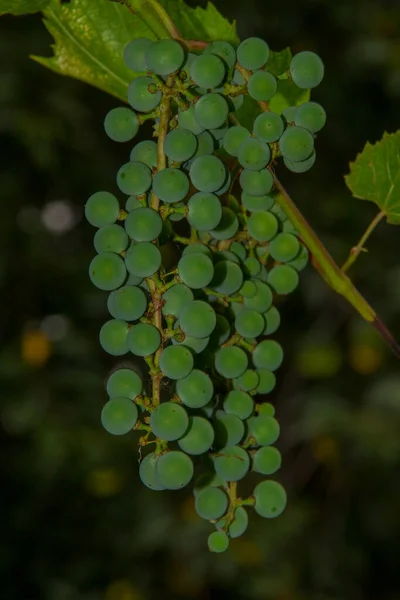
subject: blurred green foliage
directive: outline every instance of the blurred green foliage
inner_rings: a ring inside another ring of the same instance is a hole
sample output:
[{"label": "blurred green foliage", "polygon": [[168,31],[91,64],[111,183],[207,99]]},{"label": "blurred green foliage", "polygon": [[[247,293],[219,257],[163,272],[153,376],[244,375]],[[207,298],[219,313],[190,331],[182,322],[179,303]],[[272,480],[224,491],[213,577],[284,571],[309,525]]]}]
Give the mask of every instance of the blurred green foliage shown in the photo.
[{"label": "blurred green foliage", "polygon": [[[101,128],[104,116],[116,100],[75,80],[57,76],[27,58],[29,54],[49,55],[51,39],[37,16],[0,19],[0,109],[2,217],[0,223],[0,282],[2,295],[0,365],[0,423],[2,487],[2,524],[0,550],[0,600],[199,600],[395,600],[399,599],[400,481],[400,385],[399,364],[376,335],[340,298],[331,293],[310,266],[303,274],[300,290],[279,306],[283,319],[277,337],[287,351],[277,391],[272,398],[282,430],[279,446],[285,458],[281,478],[289,493],[289,507],[279,519],[270,522],[252,515],[248,534],[234,541],[227,555],[210,555],[205,548],[205,533],[211,529],[194,514],[190,491],[154,493],[144,488],[137,478],[137,437],[113,438],[101,429],[99,415],[106,396],[103,383],[116,362],[100,350],[97,333],[106,315],[106,295],[92,288],[86,270],[94,253],[91,228],[82,220],[84,200],[93,192],[102,188],[115,191],[114,176],[130,150],[108,141]],[[341,263],[375,214],[375,206],[352,199],[342,177],[367,140],[372,142],[399,128],[400,72],[400,8],[396,2],[304,0],[273,4],[255,0],[220,0],[216,7],[230,19],[237,19],[239,36],[260,35],[276,50],[291,45],[293,53],[306,48],[319,52],[326,65],[326,79],[314,97],[328,112],[328,125],[317,141],[318,157],[316,167],[304,175],[282,174],[287,188],[335,257]],[[400,335],[400,273],[397,229],[381,223],[368,244],[369,255],[362,254],[350,273],[356,283],[398,339]]]}]

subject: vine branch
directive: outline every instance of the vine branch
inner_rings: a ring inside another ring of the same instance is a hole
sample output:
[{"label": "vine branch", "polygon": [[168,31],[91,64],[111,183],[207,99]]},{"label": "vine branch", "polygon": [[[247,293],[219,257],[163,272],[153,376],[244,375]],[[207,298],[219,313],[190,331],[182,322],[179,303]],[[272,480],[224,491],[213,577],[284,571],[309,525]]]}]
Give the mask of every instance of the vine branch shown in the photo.
[{"label": "vine branch", "polygon": [[359,241],[358,244],[351,249],[350,254],[346,261],[343,265],[341,269],[345,273],[350,267],[357,259],[361,252],[367,252],[366,248],[363,247],[365,243],[376,227],[381,221],[385,216],[385,211],[380,211],[372,221]]}]

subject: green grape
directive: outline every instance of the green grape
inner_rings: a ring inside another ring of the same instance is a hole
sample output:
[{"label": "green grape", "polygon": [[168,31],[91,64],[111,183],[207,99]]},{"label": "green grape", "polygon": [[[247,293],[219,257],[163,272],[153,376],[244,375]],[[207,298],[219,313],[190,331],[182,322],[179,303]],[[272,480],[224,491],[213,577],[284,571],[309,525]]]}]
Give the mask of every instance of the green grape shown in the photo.
[{"label": "green grape", "polygon": [[114,290],[122,285],[126,277],[126,270],[123,259],[116,254],[109,252],[104,252],[94,257],[89,266],[89,275],[92,282],[96,287],[102,290],[109,291]]},{"label": "green grape", "polygon": [[186,335],[196,338],[205,338],[209,336],[215,328],[216,322],[216,315],[214,309],[208,303],[201,300],[194,300],[185,304],[180,313],[179,318],[181,328]]},{"label": "green grape", "polygon": [[181,449],[188,454],[193,455],[198,455],[203,454],[209,450],[214,440],[214,431],[212,426],[209,421],[202,417],[195,416],[190,418],[189,423],[189,427],[184,436],[178,440],[178,444]]},{"label": "green grape", "polygon": [[229,69],[233,68],[236,62],[236,52],[233,46],[229,43],[225,41],[212,41],[204,50],[204,54],[210,54],[218,56],[225,61]]},{"label": "green grape", "polygon": [[146,53],[146,62],[148,66],[148,69],[159,75],[164,76],[173,73],[182,67],[185,61],[185,53],[184,48],[178,41],[170,39],[163,39],[153,43],[148,49]]},{"label": "green grape", "polygon": [[220,240],[226,240],[234,237],[239,228],[239,222],[237,217],[233,211],[223,205],[222,210],[222,216],[220,221],[217,227],[209,232],[211,236],[215,239]]},{"label": "green grape", "polygon": [[259,376],[259,382],[257,388],[257,394],[267,394],[271,392],[275,387],[276,383],[276,379],[275,375],[271,371],[264,369],[258,369],[257,372]]},{"label": "green grape", "polygon": [[185,63],[183,65],[180,70],[179,77],[184,81],[185,81],[189,78],[190,70],[191,65],[193,62],[197,57],[197,55],[189,52],[186,57]]},{"label": "green grape", "polygon": [[271,403],[265,402],[259,406],[259,411],[258,411],[260,415],[274,416],[275,414],[275,409]]},{"label": "green grape", "polygon": [[293,260],[288,263],[291,267],[299,271],[303,270],[307,265],[309,260],[309,256],[307,248],[303,245],[301,245],[301,249],[299,254],[297,258]]},{"label": "green grape", "polygon": [[149,277],[155,273],[160,268],[161,262],[161,255],[159,249],[155,245],[150,242],[140,242],[133,245],[127,250],[125,258],[125,264],[128,272],[141,278]]},{"label": "green grape", "polygon": [[292,267],[288,265],[279,265],[274,267],[269,271],[268,276],[268,282],[275,291],[279,294],[285,295],[290,293],[294,291],[297,287],[299,283],[299,276],[297,271]]},{"label": "green grape", "polygon": [[161,344],[161,338],[159,330],[154,325],[146,323],[139,323],[130,328],[127,339],[128,349],[135,355],[145,357],[154,354]]},{"label": "green grape", "polygon": [[[192,336],[188,336],[187,334],[184,334],[184,339],[179,341],[173,338],[171,340],[173,344],[182,345],[189,348],[198,354],[202,352],[208,345],[210,337],[196,338]],[[177,320],[174,325],[174,329],[178,328],[180,324]]]},{"label": "green grape", "polygon": [[187,455],[180,451],[170,451],[163,454],[158,457],[155,470],[157,483],[165,488],[171,490],[181,489],[189,483],[193,476],[194,470],[192,459]]},{"label": "green grape", "polygon": [[246,450],[237,446],[229,446],[231,447],[226,447],[218,451],[214,463],[217,474],[224,479],[228,481],[240,481],[248,473],[250,466],[250,457]]},{"label": "green grape", "polygon": [[[248,257],[244,262],[244,266],[250,276],[255,277],[259,274],[261,270],[261,266],[262,266],[258,259],[254,257]],[[256,289],[252,295],[253,297],[254,293],[255,295]]]},{"label": "green grape", "polygon": [[190,70],[190,75],[195,84],[206,89],[218,87],[223,82],[226,72],[226,68],[224,63],[218,56],[211,54],[204,54],[199,56],[192,62]]},{"label": "green grape", "polygon": [[162,220],[158,212],[151,208],[143,207],[137,209],[128,215],[125,221],[125,229],[131,239],[137,242],[149,242],[156,239],[160,235],[162,228]]},{"label": "green grape", "polygon": [[255,488],[253,494],[255,498],[255,504],[254,509],[259,515],[265,518],[273,518],[279,516],[285,509],[287,501],[286,493],[283,487],[275,481],[268,480],[259,483]]},{"label": "green grape", "polygon": [[229,109],[228,103],[222,95],[215,93],[209,93],[199,98],[194,107],[194,116],[198,124],[204,129],[215,129],[221,126],[228,117]]},{"label": "green grape", "polygon": [[164,151],[167,157],[172,161],[183,162],[192,158],[196,151],[198,146],[198,140],[194,133],[186,129],[179,128],[173,130],[168,133],[164,141]]},{"label": "green grape", "polygon": [[241,376],[247,368],[248,362],[247,356],[244,350],[235,346],[229,346],[224,348],[219,349],[215,355],[215,368],[220,375],[228,379],[236,378]]},{"label": "green grape", "polygon": [[276,202],[275,202],[271,209],[271,211],[282,223],[286,221],[288,217],[287,216],[280,205]]},{"label": "green grape", "polygon": [[223,406],[226,413],[235,415],[236,416],[243,420],[248,418],[253,412],[254,408],[254,404],[253,400],[250,395],[243,391],[233,390],[228,393],[224,400]]},{"label": "green grape", "polygon": [[280,313],[276,307],[272,306],[268,311],[264,312],[265,326],[263,333],[263,335],[270,335],[274,333],[278,330],[280,323]]},{"label": "green grape", "polygon": [[135,38],[125,46],[123,55],[124,61],[127,67],[136,72],[144,72],[148,70],[148,66],[146,60],[146,53],[149,49],[154,43],[152,40],[145,38]]},{"label": "green grape", "polygon": [[254,197],[262,197],[269,193],[273,189],[274,179],[272,173],[267,169],[262,169],[258,171],[243,169],[240,175],[240,185],[244,193],[248,194]]},{"label": "green grape", "polygon": [[120,210],[118,199],[113,194],[104,191],[100,191],[91,195],[85,205],[85,216],[88,222],[95,227],[99,228],[103,226],[115,223],[119,216]]},{"label": "green grape", "polygon": [[136,135],[139,129],[139,122],[135,112],[126,107],[118,107],[110,110],[107,114],[104,121],[104,128],[107,135],[109,137],[114,141],[119,142],[126,142],[132,140]]},{"label": "green grape", "polygon": [[204,372],[197,369],[193,369],[190,374],[183,378],[179,379],[176,384],[176,393],[185,405],[191,408],[200,408],[205,406],[212,398],[214,390],[211,378]]},{"label": "green grape", "polygon": [[128,101],[131,107],[136,110],[145,113],[154,110],[160,103],[162,96],[162,91],[157,86],[154,79],[148,76],[140,76],[131,81],[128,88]]},{"label": "green grape", "polygon": [[214,330],[210,337],[210,344],[214,347],[220,346],[229,338],[231,331],[230,323],[223,315],[217,314],[216,317],[216,325]]},{"label": "green grape", "polygon": [[254,37],[250,37],[242,42],[237,49],[237,59],[240,65],[246,69],[253,71],[261,68],[267,63],[270,53],[268,44],[260,38]]},{"label": "green grape", "polygon": [[153,190],[156,196],[165,203],[173,203],[182,201],[185,198],[189,191],[189,181],[186,173],[176,168],[167,168],[156,173],[153,179]]},{"label": "green grape", "polygon": [[228,549],[229,545],[229,538],[224,532],[220,531],[213,531],[208,537],[208,547],[211,552],[220,553],[224,552]]},{"label": "green grape", "polygon": [[223,186],[217,190],[215,192],[216,195],[221,196],[225,194],[230,188],[232,184],[232,178],[230,173],[228,170],[227,175],[225,182]]},{"label": "green grape", "polygon": [[237,242],[233,242],[230,246],[230,251],[231,251],[242,261],[244,261],[247,255],[247,253],[245,248],[241,243]]},{"label": "green grape", "polygon": [[159,484],[156,478],[156,467],[158,456],[154,452],[150,452],[140,463],[139,470],[139,476],[142,482],[147,487],[152,490],[160,491],[165,489],[163,486]]},{"label": "green grape", "polygon": [[221,250],[216,252],[215,252],[213,256],[214,258],[214,262],[217,263],[223,261],[228,261],[233,262],[238,265],[240,265],[240,260],[235,253],[230,251],[231,250]]},{"label": "green grape", "polygon": [[178,111],[178,119],[179,127],[186,129],[192,132],[197,135],[201,134],[205,128],[200,125],[195,118],[194,105],[190,105],[190,107],[184,111]]},{"label": "green grape", "polygon": [[242,391],[249,391],[254,390],[257,386],[259,382],[259,376],[256,370],[247,369],[240,377],[233,380],[233,385],[235,390]]},{"label": "green grape", "polygon": [[193,493],[195,497],[205,489],[209,487],[226,487],[226,482],[221,478],[213,470],[205,472],[198,476],[194,483],[193,489]]},{"label": "green grape", "polygon": [[245,338],[257,338],[263,331],[265,324],[263,316],[257,311],[244,308],[236,317],[235,322],[235,328],[238,333]]},{"label": "green grape", "polygon": [[280,452],[274,447],[269,446],[267,447],[262,447],[256,451],[253,457],[253,470],[258,473],[266,475],[270,475],[278,471],[281,466],[282,461]]},{"label": "green grape", "polygon": [[114,435],[123,435],[132,430],[138,419],[138,410],[136,405],[130,400],[124,397],[115,397],[108,401],[103,407],[101,414],[101,421],[104,428],[110,433]]},{"label": "green grape", "polygon": [[278,421],[273,417],[264,415],[250,417],[247,422],[249,434],[254,437],[258,445],[268,446],[274,443],[279,438],[280,429]]},{"label": "green grape", "polygon": [[192,159],[194,159],[200,156],[212,154],[215,148],[215,141],[213,137],[209,131],[204,131],[196,136],[198,141],[198,145],[197,150]]},{"label": "green grape", "polygon": [[152,176],[150,168],[143,163],[137,162],[130,162],[122,165],[117,174],[117,185],[122,192],[128,195],[139,195],[144,193],[151,187],[152,181]]},{"label": "green grape", "polygon": [[281,116],[275,112],[269,111],[270,112],[265,112],[257,116],[254,122],[253,131],[256,137],[263,142],[270,143],[278,141],[283,134],[285,126]]},{"label": "green grape", "polygon": [[213,192],[221,188],[225,181],[227,176],[225,165],[219,158],[213,155],[204,155],[195,159],[190,166],[190,178],[194,186],[201,192]]},{"label": "green grape", "polygon": [[314,139],[311,133],[303,127],[292,126],[287,128],[281,137],[279,143],[280,150],[284,158],[290,161],[300,162],[309,158],[313,151],[314,147]]},{"label": "green grape", "polygon": [[207,231],[216,227],[220,221],[222,216],[222,209],[221,202],[215,194],[208,192],[196,192],[190,199],[188,203],[188,220],[191,226],[200,231]]},{"label": "green grape", "polygon": [[214,276],[210,284],[211,289],[225,295],[229,295],[233,294],[239,290],[243,282],[243,273],[241,267],[234,262],[227,260],[222,260],[215,265],[214,270]]},{"label": "green grape", "polygon": [[128,200],[126,201],[125,208],[126,211],[129,212],[138,208],[141,208],[143,205],[138,199],[136,195],[131,195],[133,196],[129,196]]},{"label": "green grape", "polygon": [[247,83],[249,94],[252,98],[260,102],[268,102],[275,94],[277,90],[277,79],[270,73],[264,70],[260,70],[253,73],[249,78]]},{"label": "green grape", "polygon": [[104,226],[97,230],[94,239],[94,245],[96,252],[100,253],[105,252],[112,252],[119,254],[127,248],[129,241],[128,237],[125,231],[121,226],[114,224]]},{"label": "green grape", "polygon": [[[174,222],[178,222],[184,219],[185,218],[185,214],[181,212],[178,212],[178,210],[176,210],[185,206],[184,202],[178,202],[177,204],[176,202],[172,208],[175,212],[169,214],[168,217],[169,220]],[[167,222],[168,221],[164,221],[164,227]]]},{"label": "green grape", "polygon": [[259,280],[253,280],[256,287],[256,292],[254,296],[250,297],[245,297],[243,303],[245,308],[251,309],[263,313],[267,311],[271,306],[273,298],[272,292],[269,286],[263,282]]},{"label": "green grape", "polygon": [[160,368],[164,375],[169,378],[175,380],[183,379],[189,375],[193,369],[194,361],[192,352],[187,348],[183,346],[168,346],[162,351],[159,363]]},{"label": "green grape", "polygon": [[178,317],[183,307],[193,299],[193,293],[186,285],[182,284],[175,284],[165,292],[162,296],[162,300],[165,302],[162,308],[162,313],[165,315],[173,315]]},{"label": "green grape", "polygon": [[113,372],[108,379],[106,386],[106,390],[110,398],[119,397],[124,397],[133,400],[142,393],[143,386],[142,381],[137,372],[132,369],[122,368]]},{"label": "green grape", "polygon": [[271,158],[271,151],[268,145],[255,138],[250,138],[241,143],[238,150],[238,160],[242,167],[251,170],[258,171],[267,166]]},{"label": "green grape", "polygon": [[256,295],[257,289],[253,281],[247,280],[246,280],[240,289],[239,292],[243,297],[250,298],[254,297]]},{"label": "green grape", "polygon": [[208,246],[205,245],[200,243],[194,243],[186,246],[182,252],[182,256],[186,256],[188,254],[197,253],[201,253],[207,256],[211,259],[213,258],[213,253]]},{"label": "green grape", "polygon": [[107,303],[110,314],[115,318],[127,321],[134,321],[143,316],[147,308],[147,299],[143,290],[138,287],[127,285],[111,292]]},{"label": "green grape", "polygon": [[295,173],[303,173],[309,171],[315,163],[316,159],[316,153],[314,149],[311,156],[305,160],[301,161],[291,161],[284,157],[284,163],[287,168],[291,171]]},{"label": "green grape", "polygon": [[306,102],[298,107],[295,116],[295,125],[306,128],[310,133],[314,134],[322,130],[326,123],[326,113],[323,107],[319,104],[315,102]]},{"label": "green grape", "polygon": [[300,248],[300,243],[297,237],[290,233],[279,233],[271,242],[269,246],[269,251],[272,258],[278,261],[283,262],[287,262],[293,260],[299,254]]},{"label": "green grape", "polygon": [[223,413],[214,420],[215,442],[218,447],[233,446],[240,443],[244,436],[245,432],[245,427],[243,421],[238,417],[232,414],[224,413]]},{"label": "green grape", "polygon": [[250,215],[247,225],[249,234],[253,239],[260,242],[264,242],[272,240],[278,232],[278,222],[275,216],[269,212],[257,212]]},{"label": "green grape", "polygon": [[100,344],[107,353],[114,356],[120,356],[126,354],[129,350],[127,341],[128,329],[128,325],[125,321],[114,319],[108,321],[101,327],[99,336]]},{"label": "green grape", "polygon": [[129,275],[125,285],[135,285],[133,286],[141,285],[142,288],[144,286],[146,282],[141,278],[134,275]]},{"label": "green grape", "polygon": [[315,88],[320,84],[324,76],[324,65],[320,57],[315,53],[308,51],[302,51],[293,57],[290,64],[290,73],[294,82],[299,88],[304,89]]},{"label": "green grape", "polygon": [[252,354],[253,365],[258,369],[266,369],[272,371],[276,371],[281,366],[283,359],[283,351],[281,345],[277,342],[273,340],[264,340],[257,345]]},{"label": "green grape", "polygon": [[227,494],[219,488],[210,486],[205,488],[196,495],[195,500],[195,510],[200,517],[207,520],[213,520],[222,517],[225,513],[228,507],[229,502]]},{"label": "green grape", "polygon": [[135,145],[132,149],[130,155],[130,160],[140,162],[145,164],[151,169],[157,166],[157,143],[151,140],[144,140]]},{"label": "green grape", "polygon": [[[246,530],[248,526],[248,516],[247,512],[244,507],[240,506],[234,510],[234,518],[232,522],[228,528],[229,537],[233,539],[241,536]],[[226,519],[222,519],[216,523],[216,528],[220,529],[226,525]]]},{"label": "green grape", "polygon": [[226,151],[232,156],[237,157],[239,148],[241,144],[245,141],[250,138],[250,132],[244,127],[237,125],[229,128],[226,132],[223,138],[223,146]]},{"label": "green grape", "polygon": [[248,211],[253,212],[261,212],[268,211],[272,206],[274,202],[273,197],[268,195],[254,196],[249,194],[244,191],[241,196],[241,200],[243,205]]},{"label": "green grape", "polygon": [[282,116],[286,124],[294,124],[295,119],[295,115],[297,111],[298,106],[290,106],[288,107],[282,111]]},{"label": "green grape", "polygon": [[189,418],[185,409],[180,405],[174,402],[165,402],[158,405],[151,414],[150,419],[150,426],[154,435],[159,438],[166,441],[173,441],[182,437],[188,429],[189,425]]},{"label": "green grape", "polygon": [[178,263],[178,273],[183,283],[192,289],[200,289],[208,286],[213,277],[214,271],[213,263],[209,257],[199,252],[195,252],[182,255],[182,256]]}]

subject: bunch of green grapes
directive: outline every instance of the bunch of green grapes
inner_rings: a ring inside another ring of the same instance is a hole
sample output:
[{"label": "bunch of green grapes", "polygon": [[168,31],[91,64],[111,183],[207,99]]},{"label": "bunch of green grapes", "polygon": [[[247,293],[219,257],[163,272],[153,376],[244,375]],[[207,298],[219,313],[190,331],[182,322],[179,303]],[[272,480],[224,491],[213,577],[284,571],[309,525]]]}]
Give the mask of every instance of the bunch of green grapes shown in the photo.
[{"label": "bunch of green grapes", "polygon": [[[299,273],[308,263],[308,252],[282,208],[275,187],[274,169],[279,157],[294,172],[305,172],[315,161],[314,138],[325,124],[326,116],[320,104],[309,102],[285,109],[282,115],[268,109],[283,80],[303,89],[315,88],[322,80],[324,67],[317,54],[300,52],[278,73],[267,43],[257,37],[244,40],[237,48],[225,41],[213,41],[197,54],[190,52],[181,41],[136,38],[125,47],[124,62],[134,72],[127,96],[129,107],[113,108],[106,116],[103,127],[112,141],[129,142],[137,135],[143,122],[153,118],[155,139],[137,141],[115,176],[118,192],[94,192],[85,205],[86,220],[97,229],[94,238],[95,255],[88,270],[93,284],[106,292],[109,317],[99,331],[100,344],[110,355],[134,360],[135,368],[117,364],[106,384],[107,399],[101,411],[101,423],[110,434],[119,435],[140,431],[139,446],[146,449],[138,471],[145,486],[156,491],[180,489],[192,482],[196,465],[203,470],[194,482],[194,505],[197,513],[216,527],[207,540],[210,551],[222,552],[228,548],[229,540],[244,534],[248,523],[248,507],[264,518],[276,518],[286,507],[286,493],[281,484],[271,478],[281,467],[281,454],[275,445],[281,433],[272,402],[277,373],[284,359],[282,345],[275,339],[280,323],[280,314],[274,303],[277,296],[292,293],[299,284]],[[247,94],[260,110],[250,130],[240,125],[240,109]],[[240,497],[240,484],[250,471],[260,476],[251,496]],[[170,257],[178,252],[178,258],[172,266]]]}]

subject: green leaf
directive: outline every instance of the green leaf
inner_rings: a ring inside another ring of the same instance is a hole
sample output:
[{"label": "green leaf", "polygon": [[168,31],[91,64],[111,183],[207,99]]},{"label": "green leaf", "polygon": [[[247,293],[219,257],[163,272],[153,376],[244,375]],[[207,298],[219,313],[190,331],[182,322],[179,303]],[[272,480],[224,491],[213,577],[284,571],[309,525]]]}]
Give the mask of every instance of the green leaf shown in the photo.
[{"label": "green leaf", "polygon": [[20,15],[38,12],[41,11],[49,4],[50,0],[0,0],[0,15],[9,13],[15,15]]},{"label": "green leaf", "polygon": [[367,143],[362,152],[358,154],[355,161],[350,164],[350,173],[345,178],[346,183],[354,197],[374,202],[386,216],[388,222],[392,224],[400,224],[400,130],[391,134],[385,132],[382,139],[374,144]]},{"label": "green leaf", "polygon": [[310,90],[304,90],[297,87],[292,80],[278,80],[277,91],[269,103],[270,110],[280,114],[288,107],[291,106],[297,106],[309,101],[310,97]]},{"label": "green leaf", "polygon": [[277,77],[289,69],[292,58],[292,54],[291,49],[288,47],[280,51],[271,51],[266,65],[266,70],[272,74]]}]

